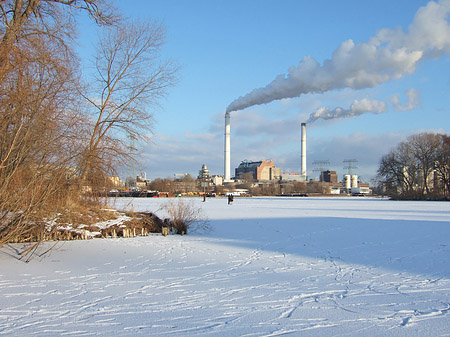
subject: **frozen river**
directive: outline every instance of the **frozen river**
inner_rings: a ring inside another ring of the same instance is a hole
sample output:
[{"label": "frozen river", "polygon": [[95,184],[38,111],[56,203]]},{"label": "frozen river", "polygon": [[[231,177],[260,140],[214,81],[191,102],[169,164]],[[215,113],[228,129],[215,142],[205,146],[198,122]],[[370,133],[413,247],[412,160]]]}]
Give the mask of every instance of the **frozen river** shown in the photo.
[{"label": "frozen river", "polygon": [[[224,198],[212,198],[203,203],[200,199],[192,199],[196,208],[200,206],[211,230],[182,236],[153,235],[128,239],[98,239],[60,243],[55,250],[26,264],[13,258],[13,248],[2,247],[0,257],[0,336],[280,336],[450,336],[450,202],[414,202],[361,198],[236,198],[232,206]],[[116,208],[138,211],[153,211],[162,216],[161,206],[166,199],[117,199]]]}]

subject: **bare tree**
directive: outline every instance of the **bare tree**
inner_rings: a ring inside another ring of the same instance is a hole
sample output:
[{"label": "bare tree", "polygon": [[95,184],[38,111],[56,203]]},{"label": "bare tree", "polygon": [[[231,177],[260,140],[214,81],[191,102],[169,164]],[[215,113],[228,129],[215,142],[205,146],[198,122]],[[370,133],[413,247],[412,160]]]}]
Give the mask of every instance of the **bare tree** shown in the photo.
[{"label": "bare tree", "polygon": [[443,195],[450,195],[450,137],[446,135],[440,135],[440,142],[441,140],[440,150],[438,153],[436,161],[436,169],[439,175],[441,182],[442,191]]},{"label": "bare tree", "polygon": [[76,79],[72,65],[65,56],[61,58],[57,47],[47,39],[37,36],[29,40],[29,47],[23,55],[16,55],[15,66],[4,80],[0,97],[0,168],[0,244],[11,240],[33,230],[37,223],[31,219],[46,209],[49,199],[59,200],[55,196],[65,184],[67,169],[74,157],[72,142],[68,141],[77,120],[72,109],[75,105],[71,96],[76,87]]},{"label": "bare tree", "polygon": [[139,139],[151,128],[152,110],[158,104],[158,100],[166,94],[166,89],[174,83],[176,68],[169,62],[160,62],[159,53],[164,41],[164,28],[158,23],[130,23],[118,27],[109,28],[100,40],[95,63],[97,74],[95,82],[89,90],[89,94],[82,94],[90,105],[91,123],[89,135],[80,166],[81,183],[85,184],[95,171],[109,171],[114,169],[114,160],[128,161],[133,160],[132,155],[127,149],[126,138]]},{"label": "bare tree", "polygon": [[64,204],[70,194],[71,165],[76,154],[78,138],[74,130],[78,129],[82,120],[77,110],[79,105],[73,93],[77,92],[78,76],[77,62],[71,48],[71,41],[75,30],[73,14],[79,9],[87,12],[99,23],[115,23],[113,12],[107,2],[102,0],[0,0],[0,244],[13,241],[41,241],[40,231],[45,228],[40,220]]},{"label": "bare tree", "polygon": [[445,145],[447,136],[425,133],[410,136],[406,141],[402,142],[388,154],[382,157],[378,171],[380,181],[386,185],[390,186],[394,189],[401,189],[400,193],[404,196],[410,196],[419,197],[439,193],[439,184],[446,186],[448,179],[448,171],[449,163],[448,150]]},{"label": "bare tree", "polygon": [[383,178],[384,183],[392,187],[399,188],[402,193],[411,193],[416,190],[417,182],[417,172],[418,168],[414,159],[414,154],[410,145],[406,142],[402,142],[397,147],[397,148],[381,158],[380,165],[378,171],[378,175]]},{"label": "bare tree", "polygon": [[175,184],[173,180],[169,178],[155,178],[150,184],[150,189],[155,191],[162,192],[174,193],[175,189]]},{"label": "bare tree", "polygon": [[404,168],[403,164],[397,159],[396,153],[392,151],[388,154],[383,156],[380,161],[380,165],[378,169],[378,173],[379,181],[384,185],[387,190],[388,194],[397,194],[397,189],[400,188],[403,190],[405,189],[405,183],[404,185],[405,176],[403,168]]},{"label": "bare tree", "polygon": [[404,193],[405,192],[411,194],[415,193],[418,189],[421,190],[419,178],[419,172],[420,168],[417,162],[413,148],[409,142],[406,141],[399,144],[395,152],[394,159],[395,167],[398,171],[397,172],[399,178],[399,182]]},{"label": "bare tree", "polygon": [[414,135],[408,138],[408,142],[411,146],[417,163],[417,165],[420,169],[421,174],[420,175],[422,188],[422,192],[429,194],[432,192],[432,188],[430,186],[430,182],[432,182],[431,175],[435,169],[439,151],[441,143],[441,139],[439,135],[427,133],[422,133],[417,135]]},{"label": "bare tree", "polygon": [[400,189],[400,194],[413,194],[417,193],[418,188],[421,189],[421,185],[419,185],[419,166],[413,148],[409,142],[407,141],[401,143],[388,154],[382,157],[378,171],[379,176],[384,183],[391,187],[391,192],[395,191],[392,189]]},{"label": "bare tree", "polygon": [[242,175],[242,179],[244,183],[244,188],[249,189],[251,189],[254,182],[254,178],[252,173],[251,172],[247,172]]},{"label": "bare tree", "polygon": [[[71,9],[87,12],[99,25],[109,25],[114,24],[119,21],[119,16],[115,13],[115,9],[105,0],[2,0],[0,3],[0,31],[2,35],[0,42],[0,82],[2,82],[7,73],[14,68],[14,62],[12,60],[16,51],[20,46],[22,40],[28,40],[30,36],[45,35],[54,41],[66,46],[68,38],[72,38],[75,31],[72,24],[67,24],[68,20],[72,21],[74,13],[78,12]],[[64,11],[64,6],[70,9]]]}]

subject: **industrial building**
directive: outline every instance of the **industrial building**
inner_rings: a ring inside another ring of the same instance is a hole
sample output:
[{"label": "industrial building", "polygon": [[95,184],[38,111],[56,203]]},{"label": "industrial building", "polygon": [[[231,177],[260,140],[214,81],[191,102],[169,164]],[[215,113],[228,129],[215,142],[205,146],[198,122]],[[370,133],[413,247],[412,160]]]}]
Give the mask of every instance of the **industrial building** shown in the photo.
[{"label": "industrial building", "polygon": [[206,180],[211,178],[210,176],[210,172],[206,165],[207,164],[203,164],[201,170],[200,170],[198,175],[198,179]]},{"label": "industrial building", "polygon": [[306,178],[308,178],[304,175],[292,173],[281,173],[280,177],[280,181],[283,182],[306,182]]},{"label": "industrial building", "polygon": [[251,173],[255,181],[264,181],[279,180],[280,178],[281,172],[280,168],[276,167],[273,161],[256,161],[256,162],[244,160],[235,170],[235,179],[242,179],[245,173]]},{"label": "industrial building", "polygon": [[322,172],[321,177],[323,178],[323,182],[336,183],[338,182],[338,176],[336,172],[337,171],[333,171],[327,170]]},{"label": "industrial building", "polygon": [[[224,183],[232,182],[231,177],[231,135],[230,114],[227,110],[225,114],[224,153]],[[235,178],[237,179],[247,171],[244,170],[252,171],[255,180],[274,180],[279,179],[281,175],[279,169],[274,167],[273,162],[266,161],[273,164],[266,164],[265,160],[260,162],[251,162],[254,163],[260,163],[264,166],[261,167],[262,172],[260,172],[262,179],[257,179],[258,172],[254,172],[248,167],[242,164],[237,168]],[[306,152],[306,123],[301,123],[301,163],[300,174],[302,177],[298,180],[307,181]],[[262,169],[267,166],[269,169]],[[273,166],[273,170],[269,168]]]}]

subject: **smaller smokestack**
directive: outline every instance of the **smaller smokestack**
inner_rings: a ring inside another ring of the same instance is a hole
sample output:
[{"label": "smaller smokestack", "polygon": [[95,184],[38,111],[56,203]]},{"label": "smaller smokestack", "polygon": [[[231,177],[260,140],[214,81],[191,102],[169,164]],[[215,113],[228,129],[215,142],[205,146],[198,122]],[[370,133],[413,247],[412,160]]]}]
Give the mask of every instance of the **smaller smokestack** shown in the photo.
[{"label": "smaller smokestack", "polygon": [[225,140],[224,161],[224,180],[225,182],[229,182],[231,177],[231,170],[230,149],[230,142],[231,144],[230,137],[230,113],[226,111],[225,118]]},{"label": "smaller smokestack", "polygon": [[306,123],[301,123],[301,175],[305,177],[306,179]]}]

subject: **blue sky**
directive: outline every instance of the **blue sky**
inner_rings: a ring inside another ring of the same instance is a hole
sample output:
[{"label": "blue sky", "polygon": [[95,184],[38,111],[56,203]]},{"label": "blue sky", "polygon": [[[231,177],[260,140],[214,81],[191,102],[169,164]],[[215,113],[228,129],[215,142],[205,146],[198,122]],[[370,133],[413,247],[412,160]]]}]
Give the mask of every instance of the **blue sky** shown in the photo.
[{"label": "blue sky", "polygon": [[[202,165],[206,163],[212,174],[223,174],[224,134],[224,114],[227,107],[235,100],[269,84],[279,75],[286,77],[290,70],[301,69],[304,57],[312,57],[321,68],[344,42],[351,39],[356,47],[369,42],[383,29],[391,44],[418,45],[419,41],[410,41],[421,34],[408,34],[418,10],[430,2],[415,0],[378,1],[290,0],[271,1],[261,0],[234,1],[116,0],[116,5],[126,17],[162,21],[167,29],[167,37],[162,57],[171,59],[180,65],[178,84],[168,91],[167,97],[160,102],[162,107],[154,113],[155,120],[151,143],[140,146],[139,166],[135,169],[145,171],[150,178],[172,176],[176,173],[189,173],[196,176]],[[256,104],[231,113],[231,171],[243,160],[273,160],[283,172],[300,173],[300,123],[307,121],[312,113],[324,111],[331,115],[339,108],[350,117],[326,119],[320,118],[307,125],[307,153],[308,175],[313,178],[319,175],[312,163],[317,160],[331,161],[327,168],[338,171],[340,179],[345,172],[343,159],[356,159],[357,172],[366,182],[375,176],[380,158],[411,134],[422,132],[449,133],[450,49],[446,43],[439,40],[447,27],[438,26],[431,14],[423,17],[429,21],[424,24],[444,46],[438,52],[425,41],[416,49],[425,50],[422,58],[406,71],[398,72],[396,68],[388,78],[373,85],[365,85],[355,88],[338,85],[319,92],[304,93],[296,97],[278,99],[266,104]],[[80,55],[87,58],[95,41],[92,25],[83,24],[80,28]],[[437,2],[447,8],[449,0]],[[386,74],[386,69],[380,69],[380,76]],[[329,81],[344,82],[339,77]],[[403,69],[404,62],[395,66]],[[376,67],[385,64],[382,59]],[[358,63],[360,59],[356,58],[351,62]],[[331,72],[323,71],[329,77]]]}]

